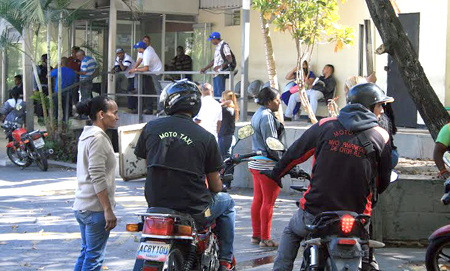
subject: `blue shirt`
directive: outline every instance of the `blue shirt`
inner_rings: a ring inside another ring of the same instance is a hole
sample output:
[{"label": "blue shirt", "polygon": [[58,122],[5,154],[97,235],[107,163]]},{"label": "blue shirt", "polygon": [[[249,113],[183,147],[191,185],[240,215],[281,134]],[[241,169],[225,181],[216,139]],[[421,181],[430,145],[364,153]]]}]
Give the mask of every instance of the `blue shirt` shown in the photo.
[{"label": "blue shirt", "polygon": [[[67,67],[61,67],[61,76],[62,80],[61,85],[62,89],[63,89],[74,84],[77,80],[77,74],[71,69]],[[58,69],[53,69],[50,76],[56,78],[55,81],[55,93],[59,92],[58,91]]]},{"label": "blue shirt", "polygon": [[97,68],[97,63],[93,58],[89,56],[85,56],[81,62],[80,72],[86,72],[86,74],[81,74],[80,76],[80,80],[85,80],[91,76],[92,76],[95,71]]}]

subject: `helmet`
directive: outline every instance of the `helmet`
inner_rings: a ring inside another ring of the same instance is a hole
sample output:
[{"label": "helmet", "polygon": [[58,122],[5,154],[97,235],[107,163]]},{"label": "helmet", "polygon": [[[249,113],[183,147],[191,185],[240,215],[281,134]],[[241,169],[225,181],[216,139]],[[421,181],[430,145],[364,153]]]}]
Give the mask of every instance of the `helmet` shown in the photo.
[{"label": "helmet", "polygon": [[394,98],[385,95],[384,91],[380,87],[375,84],[371,83],[362,83],[364,84],[359,84],[355,86],[350,89],[348,95],[347,100],[349,104],[360,104],[370,110],[372,106],[378,103],[390,103],[394,101]]},{"label": "helmet", "polygon": [[184,80],[180,80],[170,84],[165,88],[161,94],[160,100],[164,105],[164,110],[167,115],[172,115],[180,111],[193,114],[191,116],[196,116],[200,110],[201,104],[201,93],[199,89],[196,84],[185,79]]}]

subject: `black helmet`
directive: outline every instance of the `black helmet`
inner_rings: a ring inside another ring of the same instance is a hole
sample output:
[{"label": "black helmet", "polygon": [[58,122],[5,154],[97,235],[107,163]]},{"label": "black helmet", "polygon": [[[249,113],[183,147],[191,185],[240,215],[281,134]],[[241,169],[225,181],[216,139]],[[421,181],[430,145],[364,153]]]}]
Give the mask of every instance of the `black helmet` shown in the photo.
[{"label": "black helmet", "polygon": [[384,91],[380,87],[375,84],[371,83],[362,83],[364,84],[359,84],[355,86],[350,89],[348,95],[347,100],[349,104],[354,104],[358,103],[370,110],[372,106],[378,103],[390,103],[394,101],[394,98],[385,95]]},{"label": "black helmet", "polygon": [[187,113],[191,113],[193,117],[196,116],[200,110],[201,104],[201,93],[197,85],[191,82],[186,79],[175,82],[167,86],[163,91],[161,95],[161,101],[164,105],[164,110],[167,115],[172,115],[180,111]]}]

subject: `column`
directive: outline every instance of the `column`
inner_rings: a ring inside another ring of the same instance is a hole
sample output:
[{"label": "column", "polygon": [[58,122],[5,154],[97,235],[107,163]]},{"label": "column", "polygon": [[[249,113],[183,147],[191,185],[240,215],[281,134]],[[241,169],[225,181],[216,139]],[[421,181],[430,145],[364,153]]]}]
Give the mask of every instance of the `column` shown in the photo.
[{"label": "column", "polygon": [[[117,24],[117,17],[116,0],[110,0],[109,22],[108,45],[108,63],[106,71],[110,71],[114,66],[116,56],[115,52],[116,48]],[[115,76],[112,74],[108,74],[108,86],[107,90],[108,94],[116,94],[115,83]]]},{"label": "column", "polygon": [[[30,98],[33,94],[33,85],[34,75],[32,65],[33,65],[32,61],[29,56],[22,52],[22,70],[23,68],[22,74],[23,84],[24,100],[26,103],[26,129],[29,131],[34,129],[34,109],[33,100]],[[23,36],[22,49],[25,52],[33,52],[32,33],[30,30],[24,28],[22,38]]]},{"label": "column", "polygon": [[240,107],[241,111],[240,117],[240,121],[247,121],[247,107],[248,101],[247,97],[248,97],[247,91],[248,87],[248,72],[249,58],[250,36],[250,0],[242,0],[242,44],[241,67],[241,89],[240,93],[241,93],[240,97],[241,101]]}]

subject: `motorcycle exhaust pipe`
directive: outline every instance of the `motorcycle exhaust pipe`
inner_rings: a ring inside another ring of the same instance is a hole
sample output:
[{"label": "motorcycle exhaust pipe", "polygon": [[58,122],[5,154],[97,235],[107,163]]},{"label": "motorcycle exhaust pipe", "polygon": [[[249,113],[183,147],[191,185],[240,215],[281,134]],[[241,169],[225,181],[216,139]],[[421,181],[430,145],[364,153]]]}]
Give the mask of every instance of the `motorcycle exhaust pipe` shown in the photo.
[{"label": "motorcycle exhaust pipe", "polygon": [[52,149],[48,149],[47,152],[48,155],[52,155],[54,152],[54,150]]}]

